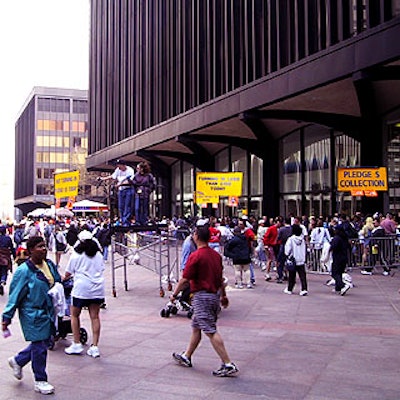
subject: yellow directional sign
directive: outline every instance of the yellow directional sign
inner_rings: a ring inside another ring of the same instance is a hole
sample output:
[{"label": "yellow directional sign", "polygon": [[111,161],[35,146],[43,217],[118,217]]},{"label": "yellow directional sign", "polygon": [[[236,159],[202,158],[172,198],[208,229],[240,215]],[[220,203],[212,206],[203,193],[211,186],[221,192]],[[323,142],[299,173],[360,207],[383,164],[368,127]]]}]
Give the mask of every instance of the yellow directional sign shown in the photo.
[{"label": "yellow directional sign", "polygon": [[367,191],[388,191],[387,176],[387,172],[386,167],[372,168],[367,168],[357,167],[355,168],[338,168],[337,179],[337,191],[354,191],[358,190]]},{"label": "yellow directional sign", "polygon": [[79,171],[73,171],[71,172],[66,172],[55,174],[54,179],[54,195],[56,199],[63,198],[73,197],[78,195],[79,179]]}]

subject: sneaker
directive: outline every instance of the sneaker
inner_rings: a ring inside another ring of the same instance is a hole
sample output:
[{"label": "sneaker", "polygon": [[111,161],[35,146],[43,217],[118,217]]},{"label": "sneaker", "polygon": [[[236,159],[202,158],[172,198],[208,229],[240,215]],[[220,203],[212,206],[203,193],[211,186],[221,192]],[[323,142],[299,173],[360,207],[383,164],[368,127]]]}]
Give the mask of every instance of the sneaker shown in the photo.
[{"label": "sneaker", "polygon": [[289,291],[288,288],[285,288],[283,292],[286,294],[291,295],[292,293],[292,291]]},{"label": "sneaker", "polygon": [[389,274],[389,272],[387,271],[383,271],[382,274],[384,276],[388,276]]},{"label": "sneaker", "polygon": [[283,280],[281,279],[279,279],[275,282],[278,284],[282,284],[283,282]]},{"label": "sneaker", "polygon": [[243,287],[243,285],[241,284],[235,284],[235,288],[240,289],[244,288]]},{"label": "sneaker", "polygon": [[91,345],[89,349],[87,351],[87,355],[88,355],[94,358],[100,357],[100,352],[98,346]]},{"label": "sneaker", "polygon": [[53,385],[52,385],[46,381],[35,381],[35,384],[34,388],[35,392],[38,392],[45,395],[54,393],[55,389]]},{"label": "sneaker", "polygon": [[372,275],[372,272],[370,271],[362,270],[360,271],[362,275]]},{"label": "sneaker", "polygon": [[247,287],[247,289],[253,289],[254,288],[252,284],[248,284]]},{"label": "sneaker", "polygon": [[308,295],[308,291],[306,290],[301,290],[299,294],[301,296],[307,296]]},{"label": "sneaker", "polygon": [[174,353],[172,354],[173,358],[179,363],[177,364],[188,367],[192,367],[191,359],[186,356],[184,352],[180,353]]},{"label": "sneaker", "polygon": [[335,285],[335,279],[332,278],[332,279],[326,281],[326,284],[327,286],[331,286]]},{"label": "sneaker", "polygon": [[271,281],[271,278],[269,274],[266,274],[265,277],[266,282],[267,281]]},{"label": "sneaker", "polygon": [[265,264],[262,264],[261,269],[261,271],[265,271],[267,268]]},{"label": "sneaker", "polygon": [[213,375],[219,377],[224,377],[236,375],[239,371],[235,364],[233,363],[229,363],[231,364],[222,364],[220,368],[219,369],[212,372]]},{"label": "sneaker", "polygon": [[350,288],[350,285],[346,285],[341,289],[340,294],[342,296],[344,296]]},{"label": "sneaker", "polygon": [[13,370],[13,374],[16,379],[21,380],[23,376],[22,369],[22,367],[16,362],[15,357],[10,357],[8,360],[9,365]]},{"label": "sneaker", "polygon": [[65,353],[69,355],[80,354],[82,353],[84,349],[82,344],[80,343],[73,343],[68,347],[64,349]]}]

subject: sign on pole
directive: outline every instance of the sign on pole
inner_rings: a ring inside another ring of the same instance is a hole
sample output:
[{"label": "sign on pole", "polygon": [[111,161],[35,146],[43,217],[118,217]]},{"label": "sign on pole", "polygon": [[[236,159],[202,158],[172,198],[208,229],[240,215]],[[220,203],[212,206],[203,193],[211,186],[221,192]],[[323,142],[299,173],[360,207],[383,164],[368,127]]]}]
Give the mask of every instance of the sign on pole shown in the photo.
[{"label": "sign on pole", "polygon": [[196,175],[196,189],[197,193],[201,193],[205,196],[217,197],[222,196],[242,196],[242,190],[243,172],[198,172]]},{"label": "sign on pole", "polygon": [[54,195],[56,199],[66,198],[70,197],[74,197],[78,195],[79,179],[79,170],[76,171],[59,173],[54,175]]},{"label": "sign on pole", "polygon": [[387,175],[387,171],[386,167],[369,168],[355,167],[348,167],[346,168],[338,168],[337,177],[337,190],[342,191],[357,192],[357,195],[361,195],[361,191],[365,192],[366,191],[372,192],[377,191],[388,191]]}]

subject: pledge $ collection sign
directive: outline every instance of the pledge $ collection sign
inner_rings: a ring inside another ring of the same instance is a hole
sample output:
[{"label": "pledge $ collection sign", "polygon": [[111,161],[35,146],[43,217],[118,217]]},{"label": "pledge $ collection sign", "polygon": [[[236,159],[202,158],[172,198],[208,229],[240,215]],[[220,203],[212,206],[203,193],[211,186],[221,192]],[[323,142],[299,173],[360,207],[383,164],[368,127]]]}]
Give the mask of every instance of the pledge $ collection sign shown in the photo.
[{"label": "pledge $ collection sign", "polygon": [[387,171],[385,167],[380,167],[378,168],[338,168],[337,181],[337,191],[368,191],[388,191],[387,176]]}]

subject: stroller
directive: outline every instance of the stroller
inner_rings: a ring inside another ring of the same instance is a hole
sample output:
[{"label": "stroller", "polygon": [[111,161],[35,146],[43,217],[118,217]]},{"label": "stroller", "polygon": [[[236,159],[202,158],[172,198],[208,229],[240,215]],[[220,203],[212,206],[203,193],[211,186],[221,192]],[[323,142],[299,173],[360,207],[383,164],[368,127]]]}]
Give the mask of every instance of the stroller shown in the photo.
[{"label": "stroller", "polygon": [[[49,349],[53,350],[56,342],[60,339],[65,339],[68,334],[72,333],[72,330],[70,316],[70,307],[72,299],[71,295],[73,284],[73,277],[67,280],[62,282],[64,293],[66,303],[65,316],[56,316],[56,334],[50,338],[50,342]],[[81,327],[80,330],[80,341],[82,345],[86,344],[88,339],[88,334],[85,328]]]},{"label": "stroller", "polygon": [[190,288],[189,286],[183,290],[177,297],[175,302],[169,301],[166,305],[160,312],[161,317],[168,318],[171,314],[176,315],[180,311],[187,312],[187,316],[190,320],[193,315],[193,308],[191,305],[191,299]]}]

